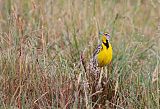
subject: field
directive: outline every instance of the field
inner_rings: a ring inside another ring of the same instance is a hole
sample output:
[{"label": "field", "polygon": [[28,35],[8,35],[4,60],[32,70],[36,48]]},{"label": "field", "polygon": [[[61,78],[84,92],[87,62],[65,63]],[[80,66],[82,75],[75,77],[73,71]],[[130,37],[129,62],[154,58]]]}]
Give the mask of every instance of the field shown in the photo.
[{"label": "field", "polygon": [[[83,63],[81,58],[82,54],[86,64],[88,63],[96,47],[100,42],[99,31],[109,32],[111,36],[110,42],[113,48],[113,59],[110,68],[109,78],[115,82],[115,95],[112,101],[106,100],[105,108],[130,109],[156,109],[160,108],[160,0],[0,0],[0,108],[5,109],[60,109],[64,108],[71,109],[90,109],[95,108],[91,99],[92,94],[85,90],[86,74]],[[107,65],[104,69],[107,70]]]}]

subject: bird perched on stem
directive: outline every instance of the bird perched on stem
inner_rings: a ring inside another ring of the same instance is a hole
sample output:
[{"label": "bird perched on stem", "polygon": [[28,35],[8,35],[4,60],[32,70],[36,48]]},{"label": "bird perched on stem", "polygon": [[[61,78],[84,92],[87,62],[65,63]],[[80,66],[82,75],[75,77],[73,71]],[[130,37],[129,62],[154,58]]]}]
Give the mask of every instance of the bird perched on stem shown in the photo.
[{"label": "bird perched on stem", "polygon": [[108,73],[105,73],[101,72],[101,69],[105,67],[106,65],[110,64],[110,63],[112,59],[112,48],[111,44],[109,40],[110,39],[110,35],[107,33],[103,32],[99,32],[99,34],[101,37],[101,45],[100,43],[94,52],[92,57],[87,68],[88,70],[87,76],[87,80],[89,85],[89,93],[93,94],[92,95],[92,99],[93,105],[97,105],[94,107],[100,106],[100,105],[105,107],[105,104],[106,100],[112,101],[111,100],[114,95],[114,89],[110,87],[115,83],[110,82],[109,78],[105,75]]},{"label": "bird perched on stem", "polygon": [[88,94],[92,94],[90,96],[92,100],[92,103],[95,108],[96,109],[97,107],[100,108],[100,107],[105,108],[106,104],[106,100],[109,100],[111,103],[115,93],[114,88],[114,81],[110,80],[106,74],[108,73],[105,73],[101,72],[101,69],[105,67],[106,65],[110,64],[110,63],[112,59],[112,48],[111,44],[109,40],[110,39],[110,35],[107,33],[103,32],[99,32],[99,34],[101,37],[101,44],[99,44],[93,54],[93,55],[88,64],[87,67],[84,61],[83,55],[82,53],[81,58],[82,64],[84,68],[86,73],[86,77],[87,85],[85,83],[84,90],[88,89]]}]

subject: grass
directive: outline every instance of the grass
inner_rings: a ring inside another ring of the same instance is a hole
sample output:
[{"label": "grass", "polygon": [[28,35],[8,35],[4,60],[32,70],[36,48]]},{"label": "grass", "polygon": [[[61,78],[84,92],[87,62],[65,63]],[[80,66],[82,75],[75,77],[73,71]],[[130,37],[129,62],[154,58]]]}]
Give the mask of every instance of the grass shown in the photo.
[{"label": "grass", "polygon": [[[98,31],[108,31],[111,35],[111,41],[113,48],[113,57],[110,78],[116,81],[116,93],[114,102],[106,101],[106,107],[109,108],[109,103],[118,108],[140,109],[138,108],[157,109],[160,107],[159,95],[160,81],[159,77],[160,61],[160,14],[159,1],[147,0],[149,1],[141,0],[134,1],[128,0],[114,0],[110,1],[98,0],[89,1],[77,0],[28,0],[6,0],[4,1],[0,1],[0,107],[5,109],[20,108],[26,109],[30,108],[35,109],[47,109],[64,108],[93,108],[92,102],[90,98],[91,95],[87,94],[87,90],[81,90],[80,85],[85,86],[85,72],[80,60],[80,56],[82,52],[85,52],[85,59],[87,63],[91,57],[94,50],[99,42]],[[85,96],[81,95],[80,93],[84,93]]]}]

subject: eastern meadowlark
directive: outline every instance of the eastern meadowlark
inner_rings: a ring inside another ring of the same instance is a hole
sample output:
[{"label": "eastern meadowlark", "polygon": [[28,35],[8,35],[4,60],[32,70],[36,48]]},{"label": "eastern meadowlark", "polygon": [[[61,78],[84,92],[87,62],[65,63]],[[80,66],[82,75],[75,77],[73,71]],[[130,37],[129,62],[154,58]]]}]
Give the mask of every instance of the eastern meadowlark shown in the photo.
[{"label": "eastern meadowlark", "polygon": [[110,37],[111,36],[107,33],[103,33],[102,32],[98,33],[102,36],[102,43],[98,46],[93,55],[93,59],[94,57],[97,61],[98,67],[103,67],[111,62],[112,58],[112,47],[109,41]]},{"label": "eastern meadowlark", "polygon": [[99,35],[102,37],[101,40],[102,41],[100,45],[99,44],[95,51],[93,55],[93,59],[92,57],[91,61],[95,68],[96,67],[103,67],[111,62],[112,58],[112,47],[109,41],[110,37],[111,36],[107,33],[99,32]]}]

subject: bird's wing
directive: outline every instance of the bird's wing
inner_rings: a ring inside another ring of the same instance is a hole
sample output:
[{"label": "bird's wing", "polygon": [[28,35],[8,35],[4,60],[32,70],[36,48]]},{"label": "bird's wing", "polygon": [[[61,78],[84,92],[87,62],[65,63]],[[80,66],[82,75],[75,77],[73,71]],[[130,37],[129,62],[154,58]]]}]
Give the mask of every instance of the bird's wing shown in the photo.
[{"label": "bird's wing", "polygon": [[93,57],[91,59],[88,67],[92,73],[93,72],[95,74],[97,74],[97,72],[100,72],[98,65],[97,56],[97,54],[101,51],[102,47],[100,43],[95,50],[93,54]]},{"label": "bird's wing", "polygon": [[99,44],[93,54],[93,57],[95,57],[100,51],[102,47],[101,44]]}]

